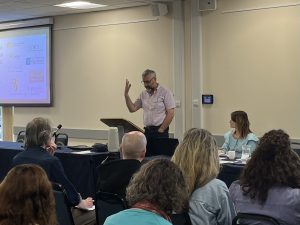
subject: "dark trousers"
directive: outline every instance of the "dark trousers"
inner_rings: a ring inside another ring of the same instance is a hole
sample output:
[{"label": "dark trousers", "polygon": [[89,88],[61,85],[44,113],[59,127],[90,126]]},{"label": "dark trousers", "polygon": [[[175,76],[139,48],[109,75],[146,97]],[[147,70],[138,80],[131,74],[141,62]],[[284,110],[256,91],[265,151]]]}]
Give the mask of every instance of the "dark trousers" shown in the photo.
[{"label": "dark trousers", "polygon": [[72,207],[71,210],[73,218],[75,225],[96,225],[96,219],[95,210],[88,211]]},{"label": "dark trousers", "polygon": [[160,126],[147,126],[149,127],[144,127],[145,131],[145,133],[144,133],[148,142],[150,139],[161,138],[168,138],[169,136],[169,132],[168,134],[169,128],[169,127],[162,133],[158,132],[158,128],[159,130]]},{"label": "dark trousers", "polygon": [[160,126],[147,126],[149,127],[144,127],[145,131],[145,135],[147,140],[147,147],[146,156],[152,156],[153,154],[153,142],[155,142],[155,139],[160,138],[169,138],[169,132],[168,134],[169,128],[169,126],[163,133],[159,133],[158,130]]}]

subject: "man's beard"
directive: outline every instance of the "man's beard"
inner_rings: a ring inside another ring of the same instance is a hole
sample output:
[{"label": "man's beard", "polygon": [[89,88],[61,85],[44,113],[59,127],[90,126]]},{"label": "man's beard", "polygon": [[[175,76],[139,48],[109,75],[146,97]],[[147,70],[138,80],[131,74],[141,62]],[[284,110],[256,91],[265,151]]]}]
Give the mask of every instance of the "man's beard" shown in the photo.
[{"label": "man's beard", "polygon": [[153,87],[148,86],[147,88],[146,86],[146,90],[149,92],[155,91],[155,88]]}]

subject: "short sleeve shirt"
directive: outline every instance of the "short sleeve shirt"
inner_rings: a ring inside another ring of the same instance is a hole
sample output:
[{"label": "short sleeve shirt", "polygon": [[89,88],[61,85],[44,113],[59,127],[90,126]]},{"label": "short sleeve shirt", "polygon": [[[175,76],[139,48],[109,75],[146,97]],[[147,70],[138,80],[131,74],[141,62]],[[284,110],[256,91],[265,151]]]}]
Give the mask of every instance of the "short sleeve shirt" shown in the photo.
[{"label": "short sleeve shirt", "polygon": [[173,95],[170,90],[167,89],[159,85],[156,91],[152,95],[147,92],[147,90],[145,90],[141,93],[139,97],[135,102],[134,104],[138,109],[143,108],[144,112],[143,117],[145,126],[160,126],[163,122],[164,119],[166,115],[167,110],[175,108],[175,101]]}]

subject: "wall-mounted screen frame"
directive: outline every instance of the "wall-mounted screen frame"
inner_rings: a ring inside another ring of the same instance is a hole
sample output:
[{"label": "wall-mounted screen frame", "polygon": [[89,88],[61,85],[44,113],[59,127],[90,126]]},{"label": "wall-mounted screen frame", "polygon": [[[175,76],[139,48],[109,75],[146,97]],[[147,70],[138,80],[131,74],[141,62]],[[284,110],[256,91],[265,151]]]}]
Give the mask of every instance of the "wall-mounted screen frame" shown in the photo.
[{"label": "wall-mounted screen frame", "polygon": [[52,90],[51,67],[51,39],[52,24],[47,25],[37,26],[32,27],[20,28],[4,30],[0,30],[0,105],[21,106],[52,106]]}]

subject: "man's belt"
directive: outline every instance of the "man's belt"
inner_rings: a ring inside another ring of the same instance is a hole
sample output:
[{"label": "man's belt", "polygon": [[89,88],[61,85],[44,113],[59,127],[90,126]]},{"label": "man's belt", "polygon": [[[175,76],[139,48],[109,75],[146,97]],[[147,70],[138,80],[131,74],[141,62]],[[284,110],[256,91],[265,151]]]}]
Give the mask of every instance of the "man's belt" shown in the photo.
[{"label": "man's belt", "polygon": [[146,130],[153,131],[157,131],[160,127],[161,126],[147,126],[143,128]]}]

